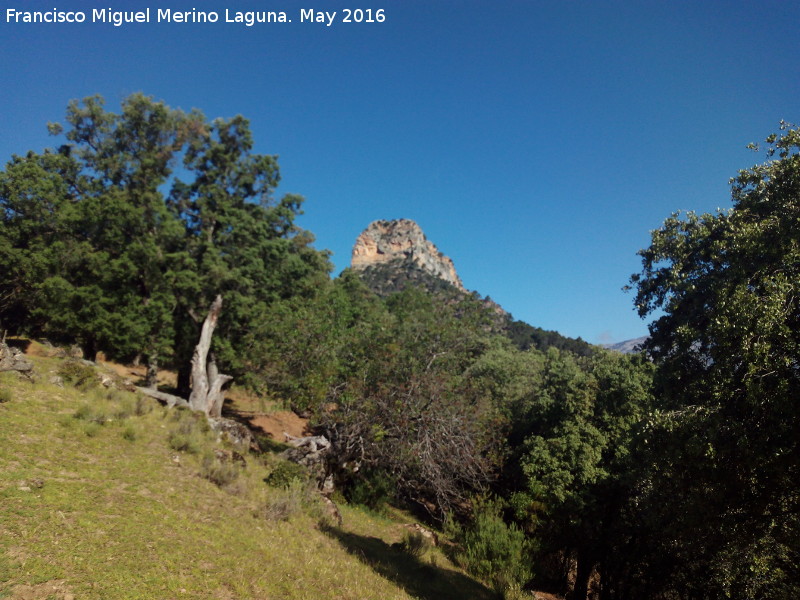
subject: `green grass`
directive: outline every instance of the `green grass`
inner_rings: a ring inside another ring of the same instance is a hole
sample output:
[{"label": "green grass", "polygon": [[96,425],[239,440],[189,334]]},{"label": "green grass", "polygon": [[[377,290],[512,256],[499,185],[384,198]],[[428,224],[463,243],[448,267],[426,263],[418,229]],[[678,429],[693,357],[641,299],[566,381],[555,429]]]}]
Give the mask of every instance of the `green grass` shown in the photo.
[{"label": "green grass", "polygon": [[[184,424],[193,416],[178,414],[124,392],[32,384],[3,375],[0,388],[11,390],[0,408],[0,597],[41,597],[95,599],[197,598],[202,599],[370,599],[495,598],[489,590],[454,568],[436,548],[416,558],[390,545],[400,541],[405,531],[393,518],[379,518],[352,507],[343,506],[344,529],[331,529],[317,525],[322,511],[313,494],[302,492],[286,519],[268,519],[265,508],[286,501],[287,490],[264,484],[275,462],[247,456],[247,465],[229,482],[207,458],[215,443],[202,431]],[[199,446],[196,453],[175,450],[175,433],[192,437]],[[35,366],[40,373],[57,370],[57,359],[38,359]]]}]

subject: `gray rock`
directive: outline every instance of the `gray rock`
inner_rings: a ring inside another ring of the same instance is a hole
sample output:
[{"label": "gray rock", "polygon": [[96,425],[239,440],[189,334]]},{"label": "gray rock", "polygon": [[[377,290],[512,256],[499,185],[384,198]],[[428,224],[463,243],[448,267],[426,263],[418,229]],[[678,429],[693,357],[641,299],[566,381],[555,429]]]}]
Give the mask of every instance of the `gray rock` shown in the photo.
[{"label": "gray rock", "polygon": [[389,221],[383,220],[374,221],[358,236],[352,252],[351,267],[356,270],[360,270],[392,262],[409,260],[424,271],[451,284],[461,291],[465,291],[462,283],[457,274],[452,260],[439,251],[435,245],[427,239],[417,223],[407,218]]}]

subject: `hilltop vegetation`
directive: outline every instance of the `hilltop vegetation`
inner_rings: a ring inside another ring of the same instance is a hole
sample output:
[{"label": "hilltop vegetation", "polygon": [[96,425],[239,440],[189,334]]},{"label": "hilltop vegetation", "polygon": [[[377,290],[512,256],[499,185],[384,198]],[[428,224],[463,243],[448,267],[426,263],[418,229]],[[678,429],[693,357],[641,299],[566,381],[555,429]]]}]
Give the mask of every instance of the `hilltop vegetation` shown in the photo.
[{"label": "hilltop vegetation", "polygon": [[[496,327],[498,315],[473,295],[432,293],[412,284],[379,297],[352,270],[331,281],[327,253],[313,249],[311,234],[294,226],[302,201],[297,197],[273,198],[280,175],[275,157],[255,154],[247,123],[242,117],[208,122],[199,112],[183,113],[138,94],[125,100],[120,114],[109,113],[97,97],[69,105],[65,143],[57,149],[13,158],[0,174],[0,261],[10,266],[0,277],[0,324],[10,332],[81,345],[90,358],[99,350],[119,360],[143,360],[153,378],[166,365],[178,371],[176,394],[187,394],[189,360],[203,314],[218,293],[226,300],[212,349],[220,369],[263,399],[293,407],[332,443],[319,481],[333,482],[342,498],[378,511],[401,505],[443,528],[454,544],[450,557],[483,581],[468,597],[498,592],[519,597],[522,586],[568,593],[572,599],[676,598],[783,599],[800,592],[800,525],[798,417],[800,320],[798,215],[800,210],[800,132],[788,126],[767,141],[770,161],[741,172],[733,182],[734,210],[713,215],[674,215],[656,233],[631,284],[642,316],[659,311],[642,355],[624,356],[512,323],[513,342]],[[316,558],[281,552],[247,526],[241,543],[297,579]],[[381,543],[338,530],[338,542],[362,552],[383,552]],[[89,424],[63,430],[83,441],[88,430],[112,440],[112,430],[90,419]],[[47,389],[37,401],[55,411],[61,392]],[[219,527],[235,531],[238,519],[203,513]],[[301,578],[280,593],[318,593]],[[34,421],[16,422],[6,430],[34,436]],[[233,562],[203,558],[220,571],[239,572]],[[374,569],[393,582],[396,564],[380,562]],[[188,530],[201,527],[189,513],[177,520]],[[15,527],[28,532],[30,513],[22,513]],[[418,598],[430,593],[413,585],[405,589]],[[376,597],[354,587],[350,597]],[[32,477],[46,479],[49,462]],[[160,428],[148,420],[148,437]]]}]

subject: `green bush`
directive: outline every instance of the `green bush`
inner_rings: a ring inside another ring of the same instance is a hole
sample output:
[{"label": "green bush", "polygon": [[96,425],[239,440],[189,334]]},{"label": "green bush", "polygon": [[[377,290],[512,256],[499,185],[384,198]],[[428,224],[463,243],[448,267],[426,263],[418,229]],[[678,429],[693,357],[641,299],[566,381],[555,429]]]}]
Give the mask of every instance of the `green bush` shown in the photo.
[{"label": "green bush", "polygon": [[287,521],[294,515],[302,511],[304,504],[308,504],[310,494],[307,482],[295,478],[290,481],[288,485],[279,490],[275,490],[270,496],[263,509],[263,517],[268,520],[273,521]]},{"label": "green bush", "polygon": [[461,549],[456,556],[457,561],[472,574],[490,583],[500,592],[513,587],[517,584],[524,584],[530,577],[530,548],[524,532],[514,524],[506,524],[501,515],[499,506],[494,503],[485,503],[476,509],[474,519],[467,527],[461,529],[457,537]]},{"label": "green bush", "polygon": [[110,419],[104,407],[101,407],[94,403],[83,403],[76,411],[73,416],[78,420],[99,425],[103,425]]},{"label": "green bush", "polygon": [[137,436],[135,429],[129,425],[123,430],[122,435],[123,439],[131,442],[136,440]]},{"label": "green bush", "polygon": [[202,461],[200,474],[203,478],[207,479],[219,487],[224,487],[228,486],[238,479],[240,472],[240,466],[227,461],[223,462],[213,455],[206,455]]},{"label": "green bush", "polygon": [[127,395],[121,396],[115,394],[114,398],[116,401],[116,406],[113,411],[113,417],[118,420],[122,421],[130,417],[135,414],[135,400],[131,397]]},{"label": "green bush", "polygon": [[423,534],[418,531],[409,531],[404,534],[404,536],[400,544],[402,550],[411,556],[418,559],[423,555],[430,545],[429,541]]},{"label": "green bush", "polygon": [[97,376],[94,368],[77,360],[69,359],[64,361],[58,366],[57,373],[64,382],[68,383],[79,389],[87,389],[97,385]]},{"label": "green bush", "polygon": [[13,395],[10,389],[6,388],[2,388],[1,390],[0,388],[0,403],[8,402],[12,400],[13,399]]},{"label": "green bush", "polygon": [[383,472],[369,472],[361,476],[350,485],[345,491],[345,496],[350,503],[364,506],[379,513],[384,511],[387,505],[394,499],[397,486],[396,481],[389,475]]},{"label": "green bush", "polygon": [[265,478],[265,482],[272,487],[281,488],[288,488],[293,485],[297,481],[304,483],[308,480],[308,473],[306,469],[300,465],[289,461],[282,460],[275,465],[271,473]]},{"label": "green bush", "polygon": [[149,413],[153,410],[153,401],[140,394],[136,394],[136,398],[134,408],[134,414],[137,416],[143,416]]},{"label": "green bush", "polygon": [[175,411],[171,418],[177,423],[168,436],[168,442],[171,448],[175,450],[192,454],[199,454],[206,446],[209,442],[208,434],[210,428],[204,415],[200,413],[195,413],[189,410],[180,409]]},{"label": "green bush", "polygon": [[205,441],[203,437],[196,433],[186,434],[174,431],[169,434],[168,442],[171,448],[177,451],[184,452],[191,454],[199,454],[203,449],[205,445]]},{"label": "green bush", "polygon": [[502,600],[535,600],[539,597],[526,592],[519,583],[515,582],[510,584],[501,592],[502,596]]},{"label": "green bush", "polygon": [[95,437],[99,432],[101,428],[101,424],[93,421],[88,421],[83,424],[83,428],[84,434],[88,437]]}]

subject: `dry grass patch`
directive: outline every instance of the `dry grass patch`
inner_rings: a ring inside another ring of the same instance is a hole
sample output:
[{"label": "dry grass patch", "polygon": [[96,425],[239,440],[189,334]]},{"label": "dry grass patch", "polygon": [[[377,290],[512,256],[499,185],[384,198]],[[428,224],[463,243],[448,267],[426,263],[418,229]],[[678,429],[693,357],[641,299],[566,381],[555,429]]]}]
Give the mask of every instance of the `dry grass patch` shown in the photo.
[{"label": "dry grass patch", "polygon": [[[64,582],[51,596],[70,594],[79,599],[141,599],[186,597],[195,599],[334,598],[343,600],[432,598],[435,592],[425,592],[431,573],[411,570],[399,578],[392,574],[396,566],[382,558],[384,548],[349,542],[368,536],[379,536],[386,547],[398,540],[397,523],[375,520],[357,509],[343,507],[346,529],[339,538],[317,527],[319,516],[313,495],[298,491],[300,508],[286,520],[265,518],[264,507],[281,503],[286,490],[267,486],[263,481],[273,468],[251,458],[232,482],[242,488],[234,494],[202,475],[204,458],[215,442],[201,435],[197,454],[172,449],[170,441],[193,417],[171,412],[153,403],[145,405],[132,393],[86,393],[74,388],[4,379],[13,399],[0,405],[0,598],[42,589],[52,582]],[[37,358],[37,369],[55,369],[54,359]],[[467,586],[458,597],[482,598]],[[455,592],[464,580],[449,578]],[[85,428],[91,424],[95,429],[90,436]],[[87,419],[73,415],[85,412]]]}]

